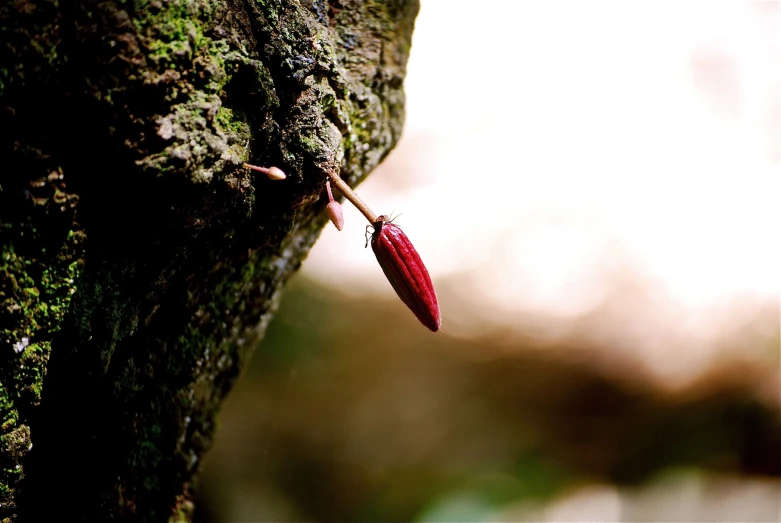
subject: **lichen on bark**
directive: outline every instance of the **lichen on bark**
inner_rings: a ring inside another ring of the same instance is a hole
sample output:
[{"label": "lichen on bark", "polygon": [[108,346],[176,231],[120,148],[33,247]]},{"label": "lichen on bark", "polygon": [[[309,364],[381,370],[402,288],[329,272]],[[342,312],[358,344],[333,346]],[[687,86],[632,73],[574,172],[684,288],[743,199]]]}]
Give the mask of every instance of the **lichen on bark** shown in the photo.
[{"label": "lichen on bark", "polygon": [[[0,416],[0,519],[34,520],[67,512],[84,520],[188,520],[192,511],[191,492],[199,461],[211,442],[216,412],[271,317],[282,286],[301,263],[326,220],[322,190],[325,170],[337,170],[352,185],[364,178],[396,144],[403,124],[403,80],[417,5],[415,1],[376,2],[368,1],[315,2],[174,0],[27,2],[16,0],[0,7],[0,271]],[[276,183],[241,168],[242,161],[282,167],[289,179]]]}]

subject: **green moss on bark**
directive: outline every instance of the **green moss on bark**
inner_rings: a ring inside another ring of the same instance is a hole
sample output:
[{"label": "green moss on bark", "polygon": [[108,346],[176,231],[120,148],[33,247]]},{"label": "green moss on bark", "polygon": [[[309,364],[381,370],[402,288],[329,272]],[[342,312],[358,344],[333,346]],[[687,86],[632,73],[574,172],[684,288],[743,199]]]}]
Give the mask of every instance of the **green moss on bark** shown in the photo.
[{"label": "green moss on bark", "polygon": [[[15,508],[15,492],[23,475],[23,459],[32,445],[29,426],[31,416],[41,400],[44,378],[51,352],[52,340],[60,330],[79,280],[82,235],[76,230],[61,231],[47,218],[71,214],[76,198],[63,191],[59,183],[59,173],[35,181],[32,192],[21,193],[16,196],[17,219],[0,221],[0,450],[0,506],[10,511]],[[6,191],[0,186],[0,196],[7,196]]]}]

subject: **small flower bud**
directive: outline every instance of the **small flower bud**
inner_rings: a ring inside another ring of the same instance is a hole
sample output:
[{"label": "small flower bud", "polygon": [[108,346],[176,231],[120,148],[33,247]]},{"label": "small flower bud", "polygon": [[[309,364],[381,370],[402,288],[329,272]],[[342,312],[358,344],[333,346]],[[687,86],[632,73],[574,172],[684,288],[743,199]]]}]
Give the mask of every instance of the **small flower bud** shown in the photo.
[{"label": "small flower bud", "polygon": [[268,168],[268,172],[266,173],[269,179],[276,180],[282,180],[286,178],[286,174],[280,169],[274,166]]},{"label": "small flower bud", "polygon": [[331,221],[340,232],[343,229],[344,221],[342,210],[340,203],[335,201],[331,201],[326,207],[326,211]]},{"label": "small flower bud", "polygon": [[330,182],[326,179],[326,188],[329,200],[329,203],[326,208],[326,211],[331,221],[340,232],[344,224],[344,220],[341,205],[340,203],[334,200],[330,186]]}]

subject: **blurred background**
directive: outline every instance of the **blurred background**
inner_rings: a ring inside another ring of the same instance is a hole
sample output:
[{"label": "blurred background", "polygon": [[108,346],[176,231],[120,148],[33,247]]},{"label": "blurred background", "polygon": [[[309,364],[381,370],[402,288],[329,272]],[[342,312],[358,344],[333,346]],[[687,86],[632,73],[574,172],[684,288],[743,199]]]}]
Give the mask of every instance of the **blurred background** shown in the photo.
[{"label": "blurred background", "polygon": [[403,141],[357,191],[379,213],[404,213],[396,220],[415,244],[435,281],[443,317],[443,333],[429,333],[396,297],[364,240],[365,219],[346,203],[344,232],[329,225],[282,298],[281,308],[247,370],[225,404],[213,450],[205,457],[198,489],[197,521],[778,521],[781,517],[781,452],[779,316],[781,153],[781,2],[527,2],[422,0],[407,77],[408,111]]}]

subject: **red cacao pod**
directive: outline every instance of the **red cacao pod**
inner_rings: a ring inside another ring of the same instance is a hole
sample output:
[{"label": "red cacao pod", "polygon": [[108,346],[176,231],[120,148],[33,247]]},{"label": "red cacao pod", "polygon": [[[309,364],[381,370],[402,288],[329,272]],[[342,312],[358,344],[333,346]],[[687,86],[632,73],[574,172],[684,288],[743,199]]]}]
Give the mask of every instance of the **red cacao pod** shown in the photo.
[{"label": "red cacao pod", "polygon": [[405,233],[396,225],[388,222],[387,216],[382,215],[373,224],[374,230],[371,240],[372,248],[379,263],[388,280],[397,294],[424,326],[434,332],[440,331],[441,326],[441,316],[436,294],[429,274],[419,255]]}]

